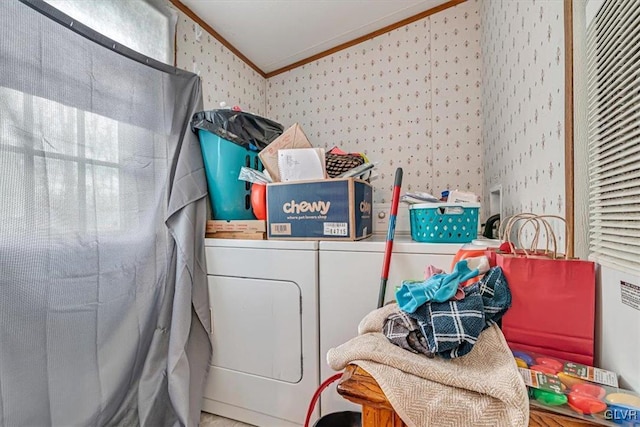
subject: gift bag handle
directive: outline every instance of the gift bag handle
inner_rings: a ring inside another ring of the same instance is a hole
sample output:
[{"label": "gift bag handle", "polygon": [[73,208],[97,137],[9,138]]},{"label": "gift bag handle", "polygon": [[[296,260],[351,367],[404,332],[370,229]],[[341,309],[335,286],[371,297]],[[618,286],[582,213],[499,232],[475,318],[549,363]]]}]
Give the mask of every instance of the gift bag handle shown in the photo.
[{"label": "gift bag handle", "polygon": [[[553,230],[550,224],[543,217],[538,216],[527,219],[526,221],[520,229],[518,233],[518,242],[521,243],[522,239],[522,232],[528,222],[534,221],[536,225],[536,234],[529,249],[532,253],[537,249],[540,230],[539,224],[541,221],[544,226],[546,233],[546,245],[544,254],[549,256],[549,242],[551,241],[553,244],[553,254],[552,259],[557,259],[557,239]],[[523,251],[527,257],[531,255],[527,251],[523,245]]]},{"label": "gift bag handle", "polygon": [[[498,232],[499,237],[508,244],[512,252],[515,252],[516,247],[512,241],[511,236],[513,228],[518,221],[523,220],[528,220],[537,217],[537,215],[533,213],[520,213],[512,216],[508,218],[508,220],[501,223]],[[539,232],[539,224],[537,221],[533,223],[535,227],[535,231],[534,240],[532,243],[532,247],[537,245],[538,238]],[[517,241],[519,246],[522,246],[519,237]],[[505,223],[504,230],[502,228]]]},{"label": "gift bag handle", "polygon": [[[522,231],[529,222],[533,222],[535,228],[535,232],[530,245],[529,251],[533,252],[538,250],[538,245],[540,234],[540,222],[542,221],[544,227],[547,232],[550,228],[547,223],[542,220],[537,216],[527,219],[518,232],[517,241],[521,248],[526,251],[525,245],[523,243],[522,235]],[[550,251],[549,243],[550,239],[547,237],[544,253],[546,255],[548,255]],[[553,240],[554,246],[554,252],[556,251],[556,247],[555,240]]]},{"label": "gift bag handle", "polygon": [[[557,244],[557,237],[547,218],[552,218],[560,220],[565,224],[565,242],[568,237],[568,231],[566,225],[566,220],[562,217],[557,215],[545,214],[541,215],[530,213],[521,213],[509,217],[504,230],[503,240],[509,244],[511,250],[515,252],[515,246],[511,240],[511,236],[513,228],[518,221],[522,220],[526,221],[519,230],[517,240],[518,245],[524,250],[526,256],[530,255],[522,244],[522,231],[529,222],[533,223],[535,229],[535,233],[529,251],[532,252],[537,249],[540,230],[540,222],[542,222],[546,232],[547,237],[546,242],[545,254],[549,255],[549,243],[553,242],[553,259],[558,259]],[[564,259],[568,259],[568,253],[564,253]],[[499,233],[502,233],[502,223],[499,229]]]},{"label": "gift bag handle", "polygon": [[519,213],[508,217],[500,223],[498,230],[498,237],[505,241],[509,241],[508,235],[507,231],[509,234],[515,222],[525,219],[538,216],[539,215],[532,213],[527,212],[523,213]]},{"label": "gift bag handle", "polygon": [[[564,235],[565,237],[564,242],[565,240],[565,245],[567,244],[568,240],[568,232],[567,223],[565,218],[557,215],[548,214],[544,214],[542,215],[538,215],[538,217],[544,220],[546,218],[551,218],[559,220],[563,223],[565,231]],[[569,259],[569,256],[568,251],[565,250],[564,259]],[[558,258],[557,256],[556,259]]]},{"label": "gift bag handle", "polygon": [[498,238],[506,242],[508,240],[505,238],[506,234],[506,229],[508,229],[512,222],[513,221],[522,216],[529,215],[534,215],[536,214],[528,213],[522,213],[518,214],[506,217],[503,221],[500,222],[498,229]]},{"label": "gift bag handle", "polygon": [[[522,242],[522,231],[528,223],[532,223],[536,227],[529,251],[532,252],[537,249],[540,232],[540,221],[535,214],[519,214],[517,217],[512,219],[505,230],[505,236],[509,245],[511,250],[514,251],[516,247],[511,239],[513,232],[513,227],[521,220],[525,220],[525,222],[521,227],[515,241],[518,247],[525,251],[525,253],[528,257],[529,254]],[[549,254],[549,239],[547,239],[545,250],[545,254]],[[542,224],[546,227],[546,224]]]}]

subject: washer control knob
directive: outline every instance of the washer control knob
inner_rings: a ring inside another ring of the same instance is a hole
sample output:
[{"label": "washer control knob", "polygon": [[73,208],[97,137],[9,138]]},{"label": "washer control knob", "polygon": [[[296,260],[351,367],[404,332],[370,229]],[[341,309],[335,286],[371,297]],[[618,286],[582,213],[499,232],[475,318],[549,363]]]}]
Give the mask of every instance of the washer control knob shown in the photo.
[{"label": "washer control knob", "polygon": [[378,214],[378,218],[380,219],[384,219],[386,217],[386,213],[384,211],[380,211]]}]

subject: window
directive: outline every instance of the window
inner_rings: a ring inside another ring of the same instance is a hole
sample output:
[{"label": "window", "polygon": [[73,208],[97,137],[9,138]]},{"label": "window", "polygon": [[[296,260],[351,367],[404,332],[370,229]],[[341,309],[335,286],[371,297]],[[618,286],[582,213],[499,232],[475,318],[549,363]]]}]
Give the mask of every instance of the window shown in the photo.
[{"label": "window", "polygon": [[[7,233],[19,231],[45,232],[58,235],[119,234],[134,231],[145,222],[141,214],[144,195],[137,192],[140,182],[153,182],[157,166],[150,160],[149,167],[140,170],[139,165],[142,160],[136,151],[141,145],[150,147],[150,153],[154,150],[154,137],[151,132],[102,116],[7,88],[0,87],[0,166],[6,179],[0,180],[0,198],[3,202],[5,217],[0,224]],[[133,165],[136,174],[128,173]],[[47,217],[41,216],[46,211]]]},{"label": "window", "polygon": [[640,272],[640,11],[635,0],[595,2],[599,9],[587,8],[589,22],[587,28],[586,52],[587,58],[587,95],[588,121],[590,250],[599,263],[636,273]]},{"label": "window", "polygon": [[[48,78],[54,75],[50,85],[45,84],[36,76],[29,79],[27,84],[9,72],[6,86],[0,86],[0,166],[4,179],[0,180],[1,219],[0,230],[4,236],[34,233],[61,236],[83,236],[108,235],[133,236],[150,221],[149,211],[157,205],[155,179],[166,171],[166,155],[165,136],[156,131],[136,126],[134,119],[129,122],[88,111],[90,104],[80,102],[68,93],[57,97],[55,88],[76,84],[73,75],[86,76],[88,72],[73,68],[56,75],[53,69],[46,72]],[[168,54],[170,17],[147,0],[48,0],[50,4],[95,30],[142,53],[163,61],[174,56]],[[69,55],[71,63],[84,60],[83,50],[68,44],[74,53]],[[106,97],[106,87],[100,87],[97,93]],[[19,64],[18,57],[6,60]],[[77,36],[69,34],[68,40],[73,40]],[[83,99],[93,94],[87,90]],[[78,108],[67,103],[84,105]],[[78,78],[86,85],[87,79]],[[97,97],[93,102],[101,103]]]},{"label": "window", "polygon": [[162,62],[172,65],[174,61],[174,42],[175,18],[161,1],[145,0],[44,0],[67,15],[109,38],[140,53]]}]

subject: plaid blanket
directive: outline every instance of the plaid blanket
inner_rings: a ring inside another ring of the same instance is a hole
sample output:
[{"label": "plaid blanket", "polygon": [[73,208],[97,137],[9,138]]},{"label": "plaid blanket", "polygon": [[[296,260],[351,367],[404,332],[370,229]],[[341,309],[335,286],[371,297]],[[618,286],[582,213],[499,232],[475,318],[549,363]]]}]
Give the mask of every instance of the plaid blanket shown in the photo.
[{"label": "plaid blanket", "polygon": [[478,283],[479,292],[482,296],[485,317],[488,325],[498,322],[511,305],[511,295],[506,277],[500,267],[492,267],[489,271]]},{"label": "plaid blanket", "polygon": [[[465,288],[465,298],[458,301],[449,301],[441,303],[432,302],[423,304],[413,313],[405,313],[411,318],[415,320],[421,333],[427,341],[427,353],[437,354],[447,359],[459,357],[469,353],[475,344],[481,332],[490,325],[498,321],[511,305],[511,296],[506,279],[500,267],[494,267],[488,271],[480,281]],[[388,320],[390,333],[398,333],[398,315],[394,319]],[[387,323],[384,330],[387,331]],[[398,337],[393,338],[398,341]]]},{"label": "plaid blanket", "polygon": [[389,315],[384,324],[382,332],[393,344],[417,354],[423,354],[429,357],[434,357],[433,353],[429,351],[428,344],[416,321],[410,317],[403,310],[399,310]]}]

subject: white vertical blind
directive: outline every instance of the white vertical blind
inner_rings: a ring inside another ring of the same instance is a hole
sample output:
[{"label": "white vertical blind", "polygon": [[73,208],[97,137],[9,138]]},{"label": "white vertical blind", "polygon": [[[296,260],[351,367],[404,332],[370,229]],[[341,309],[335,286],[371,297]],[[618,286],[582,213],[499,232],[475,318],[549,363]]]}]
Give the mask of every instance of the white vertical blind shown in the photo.
[{"label": "white vertical blind", "polygon": [[587,34],[588,112],[588,129],[590,202],[590,250],[599,263],[636,273],[640,272],[640,10],[637,0],[607,0],[602,5],[589,25]]}]

